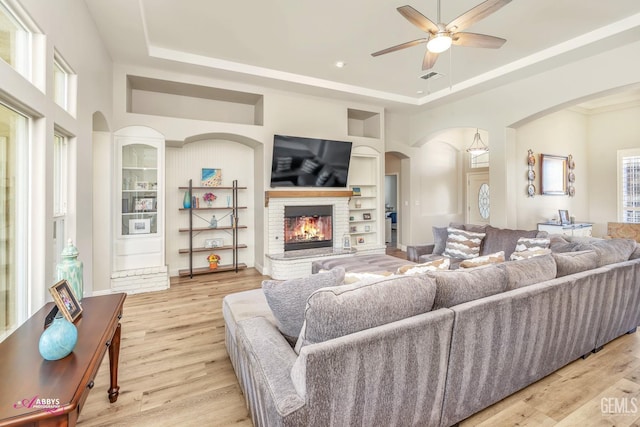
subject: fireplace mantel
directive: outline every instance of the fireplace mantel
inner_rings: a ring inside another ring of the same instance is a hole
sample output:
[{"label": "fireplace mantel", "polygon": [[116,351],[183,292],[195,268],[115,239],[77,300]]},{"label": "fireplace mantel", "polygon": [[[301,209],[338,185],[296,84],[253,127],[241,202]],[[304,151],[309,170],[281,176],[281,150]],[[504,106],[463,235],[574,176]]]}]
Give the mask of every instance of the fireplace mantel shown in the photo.
[{"label": "fireplace mantel", "polygon": [[307,198],[330,197],[344,197],[351,198],[354,193],[350,190],[324,190],[302,191],[298,190],[296,191],[278,190],[265,191],[265,207],[268,207],[270,198]]}]

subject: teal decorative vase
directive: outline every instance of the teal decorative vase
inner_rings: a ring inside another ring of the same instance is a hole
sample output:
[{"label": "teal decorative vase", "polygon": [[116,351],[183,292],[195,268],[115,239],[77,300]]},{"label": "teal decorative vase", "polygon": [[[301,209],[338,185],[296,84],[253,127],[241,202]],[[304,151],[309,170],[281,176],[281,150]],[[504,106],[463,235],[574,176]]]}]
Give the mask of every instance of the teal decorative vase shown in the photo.
[{"label": "teal decorative vase", "polygon": [[183,202],[183,208],[187,209],[191,207],[191,199],[189,191],[186,191],[184,195]]},{"label": "teal decorative vase", "polygon": [[58,360],[63,358],[72,352],[77,342],[78,334],[76,326],[59,314],[47,329],[40,336],[38,347],[40,353],[45,360]]},{"label": "teal decorative vase", "polygon": [[67,247],[61,252],[62,260],[56,267],[57,273],[57,280],[66,280],[72,288],[78,301],[81,301],[83,294],[83,263],[77,259],[79,253],[77,248],[73,244],[71,239],[69,239]]}]

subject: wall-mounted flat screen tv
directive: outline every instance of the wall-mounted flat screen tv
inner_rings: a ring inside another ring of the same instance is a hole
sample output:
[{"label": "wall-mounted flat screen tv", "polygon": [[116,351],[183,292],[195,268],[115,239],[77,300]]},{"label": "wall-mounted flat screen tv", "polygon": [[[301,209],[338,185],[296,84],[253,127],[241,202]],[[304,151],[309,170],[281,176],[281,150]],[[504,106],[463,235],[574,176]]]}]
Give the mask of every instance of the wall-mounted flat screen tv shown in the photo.
[{"label": "wall-mounted flat screen tv", "polygon": [[274,142],[271,175],[271,187],[346,187],[352,146],[352,142],[278,135],[274,135]]}]

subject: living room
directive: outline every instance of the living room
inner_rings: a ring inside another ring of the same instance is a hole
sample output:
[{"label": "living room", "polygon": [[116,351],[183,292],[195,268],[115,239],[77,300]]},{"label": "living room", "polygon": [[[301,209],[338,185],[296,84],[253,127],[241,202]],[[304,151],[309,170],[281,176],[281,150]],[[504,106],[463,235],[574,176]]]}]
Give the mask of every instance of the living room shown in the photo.
[{"label": "living room", "polygon": [[[529,230],[567,210],[579,221],[593,223],[593,236],[605,236],[607,222],[618,220],[618,150],[637,148],[640,72],[639,47],[640,9],[632,2],[624,3],[624,12],[590,24],[586,32],[561,35],[556,42],[507,64],[509,71],[490,68],[482,83],[457,80],[450,88],[447,82],[423,84],[424,94],[398,94],[305,76],[271,73],[234,72],[232,65],[220,58],[212,62],[197,53],[163,47],[162,39],[150,40],[143,24],[146,3],[104,5],[97,1],[66,0],[54,3],[10,0],[1,4],[19,16],[22,24],[34,32],[35,55],[26,77],[11,65],[0,60],[0,102],[30,119],[29,153],[23,153],[22,186],[16,190],[23,198],[11,217],[24,219],[15,223],[15,236],[24,243],[14,253],[15,269],[6,279],[27,284],[9,330],[22,322],[49,300],[48,288],[54,283],[59,244],[70,238],[78,248],[84,265],[85,295],[105,295],[115,291],[113,268],[119,195],[114,195],[117,170],[114,143],[119,131],[140,126],[160,134],[163,155],[162,244],[159,255],[165,268],[158,283],[144,290],[160,290],[188,264],[188,257],[178,252],[188,244],[187,235],[178,231],[187,222],[182,202],[188,180],[200,181],[202,168],[222,168],[224,187],[236,180],[243,186],[241,224],[247,226],[238,258],[258,277],[272,272],[266,193],[274,189],[270,187],[274,134],[351,141],[357,155],[375,161],[364,173],[375,175],[377,190],[375,213],[384,217],[384,173],[399,174],[398,247],[433,242],[432,227],[465,221],[467,159],[465,151],[478,131],[490,149],[491,225]],[[539,154],[572,155],[576,163],[575,197],[540,195],[540,173],[536,164],[535,197],[527,197],[527,150]],[[56,133],[68,139],[70,151],[64,238],[54,239],[55,218],[53,146]],[[51,92],[54,64],[67,64],[76,102],[68,108],[60,107]],[[384,220],[374,222],[375,242],[364,250],[384,254]],[[402,61],[410,63],[418,75],[422,52],[408,50]],[[105,40],[106,26],[122,27],[121,38]],[[464,56],[440,59],[442,67],[462,63]],[[593,101],[618,95],[617,104],[600,106]],[[363,123],[373,116],[376,123],[371,134]],[[503,8],[509,15],[518,13],[515,2]],[[433,15],[435,5],[413,5]],[[211,276],[212,280],[235,280],[225,274]],[[226,193],[219,191],[217,203],[226,203]],[[462,13],[474,5],[470,2],[458,5]],[[396,39],[382,37],[380,48]],[[392,56],[368,59],[394,62]],[[195,262],[206,266],[205,252]],[[112,47],[119,45],[128,48],[116,54]],[[386,5],[390,16],[398,5]],[[407,22],[392,15],[400,27]],[[156,20],[153,35],[161,34]],[[338,68],[330,71],[340,80]],[[352,170],[362,172],[357,161]],[[492,33],[492,26],[480,31]],[[223,253],[223,263],[231,258]],[[208,95],[193,95],[195,90]]]}]

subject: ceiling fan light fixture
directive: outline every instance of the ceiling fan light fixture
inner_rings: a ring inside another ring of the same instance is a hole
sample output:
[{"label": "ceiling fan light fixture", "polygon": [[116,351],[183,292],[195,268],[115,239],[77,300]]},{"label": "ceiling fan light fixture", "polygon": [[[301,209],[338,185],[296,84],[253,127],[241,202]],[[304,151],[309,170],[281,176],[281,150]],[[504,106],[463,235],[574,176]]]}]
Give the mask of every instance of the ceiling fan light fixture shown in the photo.
[{"label": "ceiling fan light fixture", "polygon": [[473,155],[477,155],[485,153],[489,151],[489,147],[483,142],[480,136],[478,129],[477,129],[472,143],[466,151]]},{"label": "ceiling fan light fixture", "polygon": [[449,34],[445,33],[436,33],[427,43],[427,48],[430,52],[437,53],[441,53],[449,49],[452,43],[452,39]]}]

